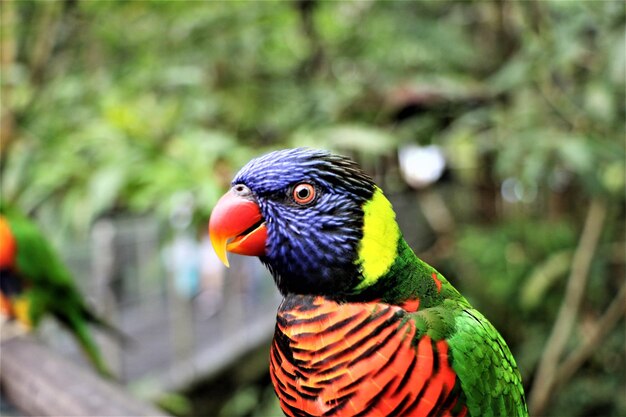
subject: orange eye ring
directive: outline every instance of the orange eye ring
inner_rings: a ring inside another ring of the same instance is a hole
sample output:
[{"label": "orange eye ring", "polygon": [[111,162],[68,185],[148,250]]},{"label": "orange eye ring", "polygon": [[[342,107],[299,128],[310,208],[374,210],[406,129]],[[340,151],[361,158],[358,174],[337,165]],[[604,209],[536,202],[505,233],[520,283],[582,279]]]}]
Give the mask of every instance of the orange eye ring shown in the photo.
[{"label": "orange eye ring", "polygon": [[311,184],[307,183],[298,183],[293,189],[293,193],[292,195],[294,200],[297,204],[304,205],[309,203],[315,199],[316,195],[316,191],[315,187]]}]

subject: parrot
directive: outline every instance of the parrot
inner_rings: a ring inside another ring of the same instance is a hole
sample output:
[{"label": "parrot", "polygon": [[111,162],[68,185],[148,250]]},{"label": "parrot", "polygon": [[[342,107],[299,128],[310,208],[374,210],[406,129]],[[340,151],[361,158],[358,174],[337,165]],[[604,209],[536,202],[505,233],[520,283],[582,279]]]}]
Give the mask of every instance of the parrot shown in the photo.
[{"label": "parrot", "polygon": [[51,315],[70,331],[86,356],[100,375],[108,379],[114,378],[105,362],[89,328],[89,324],[96,326],[122,341],[127,337],[119,330],[98,316],[89,308],[75,284],[69,271],[35,223],[14,207],[1,206],[0,211],[0,312],[5,319],[15,320],[28,330],[36,329],[45,316]]},{"label": "parrot", "polygon": [[289,416],[528,416],[520,372],[506,343],[494,326],[461,295],[442,274],[416,256],[403,237],[390,202],[368,174],[353,160],[324,150],[298,148],[274,151],[250,161],[236,174],[229,191],[219,199],[212,211],[208,227],[209,237],[219,258],[228,266],[228,253],[258,257],[269,270],[283,298],[277,312],[274,336],[270,346],[269,364],[271,380],[282,410]]}]

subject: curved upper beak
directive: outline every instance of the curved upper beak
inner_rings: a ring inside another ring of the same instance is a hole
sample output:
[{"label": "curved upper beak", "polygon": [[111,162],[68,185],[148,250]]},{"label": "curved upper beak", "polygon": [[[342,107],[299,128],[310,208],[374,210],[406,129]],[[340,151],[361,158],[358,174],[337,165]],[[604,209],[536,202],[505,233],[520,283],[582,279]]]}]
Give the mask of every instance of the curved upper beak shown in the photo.
[{"label": "curved upper beak", "polygon": [[241,196],[232,189],[221,197],[212,212],[209,223],[209,237],[219,259],[228,267],[227,251],[239,254],[253,256],[261,256],[265,254],[265,247],[267,236],[267,229],[258,204],[248,196]]}]

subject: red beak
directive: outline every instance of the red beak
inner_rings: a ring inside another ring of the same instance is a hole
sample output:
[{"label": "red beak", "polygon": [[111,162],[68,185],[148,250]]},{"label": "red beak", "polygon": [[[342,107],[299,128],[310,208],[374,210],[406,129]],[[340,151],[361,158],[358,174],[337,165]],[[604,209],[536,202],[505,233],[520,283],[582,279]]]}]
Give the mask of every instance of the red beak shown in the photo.
[{"label": "red beak", "polygon": [[217,255],[224,264],[229,267],[226,251],[239,254],[253,256],[261,256],[265,254],[265,248],[267,233],[265,223],[257,203],[247,198],[236,195],[232,189],[220,198],[212,212],[209,223],[209,237]]}]

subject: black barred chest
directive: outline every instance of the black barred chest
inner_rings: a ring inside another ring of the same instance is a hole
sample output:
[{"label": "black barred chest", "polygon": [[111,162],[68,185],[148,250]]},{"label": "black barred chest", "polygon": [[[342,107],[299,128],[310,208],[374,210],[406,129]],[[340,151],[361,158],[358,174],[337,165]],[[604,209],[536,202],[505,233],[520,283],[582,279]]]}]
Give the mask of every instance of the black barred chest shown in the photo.
[{"label": "black barred chest", "polygon": [[275,336],[271,347],[270,362],[271,378],[285,414],[294,416],[343,415],[430,415],[438,406],[443,412],[456,400],[456,395],[451,395],[457,379],[448,364],[447,345],[424,338],[415,341],[415,326],[400,307],[379,303],[336,303],[320,297],[304,296],[289,296],[278,310]]}]

